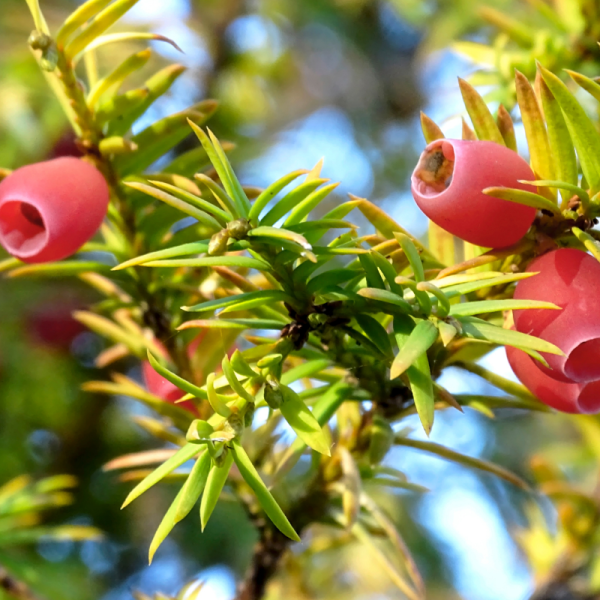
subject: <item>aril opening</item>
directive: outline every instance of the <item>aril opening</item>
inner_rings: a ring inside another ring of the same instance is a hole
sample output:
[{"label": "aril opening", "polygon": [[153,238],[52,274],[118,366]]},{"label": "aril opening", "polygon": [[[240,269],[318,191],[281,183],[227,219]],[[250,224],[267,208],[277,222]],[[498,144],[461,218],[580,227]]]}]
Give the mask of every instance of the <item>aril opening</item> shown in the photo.
[{"label": "aril opening", "polygon": [[43,218],[37,208],[29,203],[15,200],[6,202],[0,207],[0,235],[3,244],[10,253],[18,256],[27,257],[38,253],[46,243],[48,236]]},{"label": "aril opening", "polygon": [[455,155],[453,146],[448,141],[441,141],[440,143],[425,150],[421,156],[413,175],[413,182],[416,182],[417,191],[424,195],[436,195],[446,190],[451,184],[453,175]]}]

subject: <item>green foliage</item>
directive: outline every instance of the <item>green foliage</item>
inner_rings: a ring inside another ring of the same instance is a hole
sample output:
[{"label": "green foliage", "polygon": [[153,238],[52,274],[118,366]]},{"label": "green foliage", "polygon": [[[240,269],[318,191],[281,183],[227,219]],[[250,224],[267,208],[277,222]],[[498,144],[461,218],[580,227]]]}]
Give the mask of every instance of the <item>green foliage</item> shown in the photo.
[{"label": "green foliage", "polygon": [[[501,409],[544,410],[525,389],[479,367],[476,360],[499,345],[516,346],[543,362],[540,352],[562,353],[550,343],[510,329],[496,314],[522,308],[558,309],[551,303],[512,300],[514,283],[531,275],[522,272],[546,239],[560,246],[582,247],[600,257],[592,223],[600,213],[600,136],[583,106],[557,75],[539,65],[536,83],[527,58],[540,39],[529,27],[490,9],[483,13],[517,49],[508,53],[511,70],[518,63],[514,90],[526,135],[537,192],[488,187],[486,194],[540,210],[530,234],[516,247],[487,252],[456,241],[450,234],[431,224],[428,248],[370,200],[354,197],[323,214],[322,204],[338,186],[321,177],[321,161],[311,170],[297,169],[253,195],[240,181],[226,153],[231,148],[204,126],[218,106],[209,99],[155,122],[134,136],[130,128],[172,85],[184,70],[177,64],[158,71],[141,87],[119,92],[151,60],[150,50],[139,50],[95,82],[88,76],[89,92],[85,95],[75,72],[76,61],[102,45],[136,39],[163,39],[147,33],[104,34],[137,0],[90,0],[69,16],[46,50],[37,42],[31,46],[72,122],[86,155],[104,174],[111,188],[111,208],[98,240],[67,262],[24,266],[9,260],[1,266],[10,277],[79,275],[106,297],[89,310],[77,312],[76,319],[111,343],[116,356],[148,360],[153,369],[195,403],[197,416],[115,373],[112,381],[87,382],[85,390],[133,397],[163,417],[151,427],[157,438],[174,443],[178,448],[140,481],[126,498],[123,508],[163,479],[186,477],[150,544],[150,561],[163,540],[200,500],[200,522],[203,531],[225,490],[230,489],[254,520],[258,514],[271,520],[261,530],[296,541],[312,523],[348,532],[370,550],[405,596],[414,599],[426,597],[422,580],[404,542],[376,498],[366,495],[366,485],[424,491],[422,487],[381,463],[393,444],[428,453],[491,474],[528,491],[528,483],[504,467],[395,432],[394,427],[416,412],[427,436],[432,431],[436,411],[468,405],[491,417]],[[473,130],[464,122],[463,136],[515,147],[514,123],[504,107],[495,116],[472,84],[458,81]],[[451,395],[436,380],[452,364],[479,375],[508,396]],[[564,59],[562,43],[582,28],[576,11],[564,21],[544,2],[531,3],[558,36],[542,58]],[[61,495],[34,487],[20,500],[30,511],[61,499]],[[456,47],[477,61],[498,63],[497,49],[463,42]],[[377,233],[360,237],[353,222],[344,220],[356,208]],[[443,137],[442,129],[424,114],[421,120],[426,143]],[[571,71],[572,80],[598,100],[598,85],[591,79]],[[200,145],[175,158],[170,152],[194,133]],[[497,75],[509,107],[514,87],[507,88],[505,60]],[[111,256],[105,263],[86,260],[80,254],[94,248]],[[51,35],[36,4],[31,7],[39,34]],[[194,354],[187,329],[206,337]],[[266,424],[256,427],[255,408],[267,409]],[[13,540],[35,539],[35,529],[15,532]],[[389,555],[373,539],[380,530],[390,545]],[[120,465],[128,469],[139,466],[131,456]],[[289,437],[280,439],[280,428],[289,425]],[[190,472],[176,471],[195,459]],[[77,538],[76,530],[54,530]],[[293,468],[307,455],[303,470]],[[456,263],[459,248],[467,260]],[[195,222],[183,227],[186,216]]]}]

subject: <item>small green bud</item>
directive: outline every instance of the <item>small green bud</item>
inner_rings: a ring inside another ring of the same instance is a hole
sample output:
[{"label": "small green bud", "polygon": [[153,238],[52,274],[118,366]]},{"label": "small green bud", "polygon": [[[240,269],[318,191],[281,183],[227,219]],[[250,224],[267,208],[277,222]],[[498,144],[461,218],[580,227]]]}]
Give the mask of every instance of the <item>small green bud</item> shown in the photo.
[{"label": "small green bud", "polygon": [[247,235],[251,228],[249,221],[245,219],[239,219],[231,221],[227,224],[227,231],[229,232],[230,236],[237,240],[244,239]]},{"label": "small green bud", "polygon": [[328,319],[327,315],[320,313],[310,313],[308,316],[308,321],[312,328],[317,328],[326,323]]},{"label": "small green bud", "polygon": [[225,229],[214,234],[211,238],[208,247],[208,252],[209,256],[221,255],[225,252],[227,248],[227,244],[230,236],[228,231]]},{"label": "small green bud", "polygon": [[186,440],[191,443],[204,443],[209,440],[209,436],[213,433],[214,429],[209,423],[203,420],[197,419],[191,423],[186,435]]},{"label": "small green bud", "polygon": [[248,404],[246,410],[244,414],[244,426],[247,427],[251,427],[253,422],[254,414],[256,409],[254,404]]},{"label": "small green bud", "polygon": [[373,419],[369,448],[369,460],[371,464],[377,464],[381,462],[389,450],[392,445],[394,437],[394,432],[390,424],[384,418],[379,415],[375,415]]},{"label": "small green bud", "polygon": [[261,359],[256,363],[257,367],[262,368],[267,368],[274,365],[280,363],[283,358],[282,354],[269,354]]},{"label": "small green bud", "polygon": [[242,416],[238,413],[232,413],[228,419],[227,423],[233,432],[238,436],[242,434],[244,429],[244,422]]},{"label": "small green bud", "polygon": [[268,377],[265,383],[264,394],[264,398],[268,405],[273,409],[278,409],[283,401],[283,396],[280,385],[278,381],[272,377]]},{"label": "small green bud", "polygon": [[33,50],[39,50],[46,51],[53,43],[52,37],[47,34],[37,30],[33,30],[30,35],[28,39],[28,43]]},{"label": "small green bud", "polygon": [[42,50],[42,56],[40,62],[42,68],[47,71],[52,71],[55,69],[58,62],[58,53],[55,42],[49,35],[39,31],[33,30],[28,39],[28,43],[33,50]]}]

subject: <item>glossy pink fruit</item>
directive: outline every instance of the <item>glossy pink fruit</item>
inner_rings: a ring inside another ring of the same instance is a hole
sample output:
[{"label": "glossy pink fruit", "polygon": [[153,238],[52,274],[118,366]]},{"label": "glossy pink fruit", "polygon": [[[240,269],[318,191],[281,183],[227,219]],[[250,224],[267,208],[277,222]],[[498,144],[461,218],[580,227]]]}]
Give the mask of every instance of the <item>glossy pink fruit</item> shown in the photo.
[{"label": "glossy pink fruit", "polygon": [[560,381],[586,382],[600,379],[600,312],[597,305],[600,294],[600,264],[596,259],[582,251],[574,249],[559,249],[548,253],[533,261],[526,271],[539,273],[518,283],[514,295],[515,299],[525,299],[549,301],[561,307],[562,311],[537,309],[514,310],[514,321],[516,330],[547,340],[560,348],[566,356],[543,354],[552,370],[539,366],[551,377]]},{"label": "glossy pink fruit", "polygon": [[109,191],[105,179],[95,167],[75,157],[63,157],[22,167],[16,170],[0,183],[0,242],[9,253],[25,262],[36,263],[58,260],[71,255],[93,236],[106,214],[109,198]]},{"label": "glossy pink fruit", "polygon": [[527,162],[514,151],[493,142],[441,139],[430,143],[423,152],[411,178],[411,187],[414,199],[422,211],[440,227],[464,240],[477,245],[493,248],[509,246],[520,240],[528,231],[536,215],[536,210],[530,207],[488,196],[481,192],[485,188],[502,186],[536,192],[535,187],[519,183],[518,180],[534,180],[534,175]]},{"label": "glossy pink fruit", "polygon": [[512,347],[506,347],[506,352],[510,365],[518,378],[540,401],[557,410],[568,413],[584,413],[588,414],[600,412],[600,381],[590,382],[585,384],[566,381],[558,381],[550,377],[538,367],[539,363],[522,351]]}]

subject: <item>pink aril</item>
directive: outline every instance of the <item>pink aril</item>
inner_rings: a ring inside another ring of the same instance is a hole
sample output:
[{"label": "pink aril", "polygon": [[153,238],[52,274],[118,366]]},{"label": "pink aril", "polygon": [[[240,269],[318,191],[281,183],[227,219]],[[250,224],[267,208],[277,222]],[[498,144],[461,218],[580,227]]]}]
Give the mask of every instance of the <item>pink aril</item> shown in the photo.
[{"label": "pink aril", "polygon": [[497,248],[509,246],[519,241],[528,231],[536,215],[534,208],[485,195],[482,191],[489,187],[506,187],[535,192],[537,188],[519,182],[519,180],[534,180],[535,176],[526,161],[515,152],[494,142],[447,139],[440,139],[429,144],[423,152],[412,175],[411,186],[414,199],[422,211],[440,227],[466,241],[484,247]]},{"label": "pink aril", "polygon": [[547,375],[545,371],[539,368],[539,363],[521,350],[507,346],[506,351],[509,362],[515,374],[524,386],[543,403],[561,412],[590,414],[600,412],[600,381],[585,383],[577,383],[570,381],[559,381]]},{"label": "pink aril", "polygon": [[101,224],[106,214],[109,200],[109,189],[103,176],[95,167],[81,159],[73,157],[62,157],[51,160],[28,165],[15,170],[0,183],[0,242],[9,253],[24,262],[37,263],[60,260],[73,254],[92,237]]},{"label": "pink aril", "polygon": [[600,311],[598,305],[600,294],[600,264],[594,257],[580,250],[563,248],[549,252],[533,261],[526,270],[537,274],[518,283],[514,295],[516,299],[548,301],[560,306],[563,310],[526,309],[513,311],[515,328],[521,332],[533,335],[554,344],[564,352],[564,356],[542,353],[551,368],[539,367],[549,376],[559,381],[587,382],[600,379]]}]

